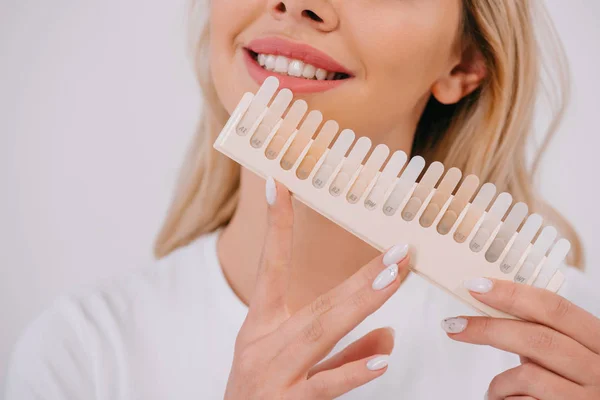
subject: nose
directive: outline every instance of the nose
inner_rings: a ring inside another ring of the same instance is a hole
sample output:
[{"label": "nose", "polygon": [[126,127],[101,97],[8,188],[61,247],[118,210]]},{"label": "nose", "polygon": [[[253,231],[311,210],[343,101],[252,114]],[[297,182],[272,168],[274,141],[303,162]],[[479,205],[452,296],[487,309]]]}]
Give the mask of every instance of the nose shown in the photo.
[{"label": "nose", "polygon": [[270,5],[271,14],[278,20],[283,20],[286,18],[292,18],[301,23],[308,24],[318,30],[325,32],[330,32],[336,29],[339,24],[339,17],[330,0],[286,0],[284,1],[272,1]]}]

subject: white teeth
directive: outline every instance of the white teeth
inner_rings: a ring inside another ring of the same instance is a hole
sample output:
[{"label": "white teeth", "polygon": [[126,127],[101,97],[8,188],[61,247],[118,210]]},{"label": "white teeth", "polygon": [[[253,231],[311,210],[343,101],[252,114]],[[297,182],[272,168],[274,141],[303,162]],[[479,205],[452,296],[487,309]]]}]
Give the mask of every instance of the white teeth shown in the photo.
[{"label": "white teeth", "polygon": [[301,77],[304,69],[304,63],[301,61],[297,60],[293,60],[289,65],[288,71],[288,75],[296,77]]},{"label": "white teeth", "polygon": [[302,76],[307,79],[312,79],[315,77],[316,69],[315,67],[309,64],[306,64],[303,71]]},{"label": "white teeth", "polygon": [[283,73],[287,73],[289,66],[290,62],[287,57],[283,56],[277,56],[275,64],[275,72]]},{"label": "white teeth", "polygon": [[336,72],[330,71],[307,64],[299,60],[292,59],[279,55],[279,56],[263,54],[258,54],[256,59],[259,65],[260,65],[267,70],[295,77],[302,77],[306,79],[327,80],[334,80],[336,76]]},{"label": "white teeth", "polygon": [[327,78],[328,72],[325,70],[320,68],[316,70],[316,74],[315,74],[317,79],[320,80],[324,80]]},{"label": "white teeth", "polygon": [[275,56],[269,55],[267,56],[266,57],[265,64],[265,68],[268,70],[274,70],[275,68],[276,60]]}]

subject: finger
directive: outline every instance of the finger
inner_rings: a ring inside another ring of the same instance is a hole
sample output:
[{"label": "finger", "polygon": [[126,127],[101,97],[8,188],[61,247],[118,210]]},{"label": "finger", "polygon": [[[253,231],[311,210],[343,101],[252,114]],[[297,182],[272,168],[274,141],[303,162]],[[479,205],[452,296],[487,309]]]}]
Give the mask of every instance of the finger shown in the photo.
[{"label": "finger", "polygon": [[485,293],[471,292],[472,296],[478,300],[492,307],[522,319],[545,325],[574,339],[595,353],[600,354],[600,320],[590,313],[572,303],[560,296],[547,290],[503,280],[489,280],[484,278],[471,281],[473,285],[468,282],[464,284],[471,288],[484,288]]},{"label": "finger", "polygon": [[335,369],[321,372],[308,379],[306,387],[307,389],[306,398],[315,399],[330,399],[338,397],[379,377],[386,372],[388,364],[388,356],[381,355],[355,361],[343,365]]},{"label": "finger", "polygon": [[521,356],[520,357],[520,362],[521,364],[525,364],[533,361],[527,357]]},{"label": "finger", "polygon": [[405,279],[409,271],[407,267],[409,262],[408,257],[409,247],[403,244],[398,244],[390,249],[384,254],[377,257],[360,269],[350,277],[343,282],[326,293],[320,296],[297,312],[285,325],[282,329],[288,339],[296,335],[317,317],[330,311],[344,302],[366,287],[372,286],[373,281],[382,271],[386,267],[398,265],[398,280],[401,282]]},{"label": "finger", "polygon": [[[448,324],[454,321],[463,321],[458,333],[449,333],[449,337],[455,340],[468,343],[487,345],[526,357],[543,367],[579,384],[585,384],[595,382],[600,373],[600,358],[579,343],[559,332],[553,330],[545,326],[523,321],[482,317],[462,317],[455,319],[445,320],[443,324],[446,330],[456,332],[456,329],[448,329]],[[456,322],[454,326],[459,326]]]},{"label": "finger", "polygon": [[292,374],[302,374],[324,357],[334,346],[338,341],[367,317],[381,307],[399,288],[403,275],[398,272],[408,270],[409,259],[404,251],[403,257],[399,264],[391,264],[387,266],[389,260],[381,256],[372,261],[342,284],[352,288],[358,288],[352,293],[337,292],[339,296],[345,299],[341,301],[327,296],[320,296],[324,300],[320,300],[306,308],[298,318],[295,315],[283,324],[281,330],[281,336],[289,339],[275,361],[278,362]]},{"label": "finger", "polygon": [[503,400],[508,397],[513,396],[529,396],[537,399],[550,400],[567,400],[580,398],[584,398],[576,394],[584,392],[584,388],[549,371],[534,363],[528,363],[518,367],[508,370],[495,377],[490,384],[488,392],[488,400]]},{"label": "finger", "polygon": [[394,332],[392,328],[382,328],[370,332],[330,358],[322,362],[311,369],[308,374],[309,378],[314,375],[320,372],[337,368],[345,364],[370,357],[379,354],[391,354],[394,346]]},{"label": "finger", "polygon": [[281,322],[286,317],[285,304],[286,296],[289,280],[292,248],[293,228],[294,215],[289,191],[282,185],[277,183],[269,177],[266,183],[266,195],[268,206],[268,225],[257,276],[257,282],[253,297],[250,303],[249,317],[257,319],[263,322],[277,319]]},{"label": "finger", "polygon": [[529,396],[508,396],[510,397],[507,397],[503,400],[539,400]]}]

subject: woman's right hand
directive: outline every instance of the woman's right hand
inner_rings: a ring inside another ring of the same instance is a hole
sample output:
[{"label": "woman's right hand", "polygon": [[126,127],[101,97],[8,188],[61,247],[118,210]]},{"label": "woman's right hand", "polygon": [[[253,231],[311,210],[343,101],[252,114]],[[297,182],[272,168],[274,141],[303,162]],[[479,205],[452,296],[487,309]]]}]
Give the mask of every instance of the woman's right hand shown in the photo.
[{"label": "woman's right hand", "polygon": [[292,315],[285,306],[289,280],[292,248],[293,213],[290,194],[286,188],[267,179],[268,226],[254,295],[250,302],[249,311],[236,340],[234,359],[225,395],[225,400],[254,399],[332,399],[363,385],[385,373],[387,366],[387,356],[393,348],[393,330],[384,328],[373,331],[331,358],[318,364],[333,348],[337,342],[367,317],[381,307],[396,291],[408,273],[408,246],[398,245],[376,258],[334,289],[320,296],[309,305]]}]

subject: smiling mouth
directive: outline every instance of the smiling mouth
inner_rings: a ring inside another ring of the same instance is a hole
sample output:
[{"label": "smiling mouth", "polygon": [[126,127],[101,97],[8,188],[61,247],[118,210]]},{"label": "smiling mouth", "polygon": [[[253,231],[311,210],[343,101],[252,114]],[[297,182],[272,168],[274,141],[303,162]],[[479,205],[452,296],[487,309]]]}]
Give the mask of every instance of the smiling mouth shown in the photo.
[{"label": "smiling mouth", "polygon": [[308,80],[327,81],[337,81],[352,78],[349,74],[343,72],[331,71],[323,69],[297,59],[289,58],[281,55],[258,53],[247,48],[245,49],[253,60],[266,71],[273,72],[282,75]]}]

